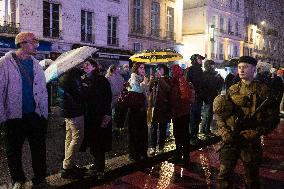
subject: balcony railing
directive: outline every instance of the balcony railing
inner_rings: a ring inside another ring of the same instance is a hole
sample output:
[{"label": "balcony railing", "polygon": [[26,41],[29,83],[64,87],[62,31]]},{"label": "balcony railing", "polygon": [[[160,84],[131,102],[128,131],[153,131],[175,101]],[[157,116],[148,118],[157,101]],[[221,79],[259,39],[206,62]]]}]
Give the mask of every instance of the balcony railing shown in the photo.
[{"label": "balcony railing", "polygon": [[237,32],[236,34],[235,32],[235,36],[239,37],[243,37],[242,36],[241,34]]},{"label": "balcony railing", "polygon": [[83,36],[81,36],[81,42],[88,43],[95,43],[95,34],[87,34],[86,36],[86,34]]},{"label": "balcony railing", "polygon": [[119,46],[119,38],[113,37],[108,37],[107,40],[107,44],[113,46]]},{"label": "balcony railing", "polygon": [[150,34],[151,36],[160,37],[160,35],[161,29],[155,29],[151,28],[151,33]]},{"label": "balcony railing", "polygon": [[230,35],[234,35],[234,32],[230,31],[228,31],[229,36]]},{"label": "balcony railing", "polygon": [[43,28],[44,32],[43,30],[43,37],[55,39],[62,39],[62,30],[60,30],[57,28]]},{"label": "balcony railing", "polygon": [[224,29],[219,29],[219,32],[223,34],[225,34],[226,33]]},{"label": "balcony railing", "polygon": [[18,34],[20,31],[20,25],[19,23],[9,22],[3,21],[5,22],[1,25],[0,26],[0,33],[14,34]]},{"label": "balcony railing", "polygon": [[175,32],[171,31],[166,31],[165,34],[165,39],[170,39],[174,40],[175,38]]},{"label": "balcony railing", "polygon": [[131,33],[140,34],[144,34],[145,31],[144,26],[136,26],[134,25],[131,31]]}]

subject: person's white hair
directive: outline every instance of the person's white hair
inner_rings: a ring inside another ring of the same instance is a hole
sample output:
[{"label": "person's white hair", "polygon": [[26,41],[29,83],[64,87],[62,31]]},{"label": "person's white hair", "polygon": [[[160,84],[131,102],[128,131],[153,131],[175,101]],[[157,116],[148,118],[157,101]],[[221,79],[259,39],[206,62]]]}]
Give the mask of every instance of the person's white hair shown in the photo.
[{"label": "person's white hair", "polygon": [[256,69],[261,73],[266,72],[270,72],[270,71],[272,67],[273,66],[269,63],[265,62],[258,62],[256,66]]},{"label": "person's white hair", "polygon": [[272,67],[270,70],[271,75],[272,74],[276,73],[277,69]]}]

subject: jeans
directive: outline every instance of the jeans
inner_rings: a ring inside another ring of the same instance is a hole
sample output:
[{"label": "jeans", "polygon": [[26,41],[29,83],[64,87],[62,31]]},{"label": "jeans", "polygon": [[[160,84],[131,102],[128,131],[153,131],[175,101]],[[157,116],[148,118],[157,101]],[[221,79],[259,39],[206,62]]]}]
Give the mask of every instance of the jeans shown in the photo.
[{"label": "jeans", "polygon": [[159,142],[158,140],[159,147],[160,149],[164,148],[165,144],[166,136],[167,123],[166,122],[162,123],[153,122],[152,124],[151,131],[151,148],[156,148],[157,144],[157,134],[158,136],[157,132],[159,129]]},{"label": "jeans", "polygon": [[72,118],[67,118],[65,119],[66,125],[66,130],[65,149],[65,158],[63,162],[63,168],[65,169],[69,169],[73,167],[74,161],[75,156],[77,152],[78,152],[83,140],[84,136],[84,117],[82,116],[78,117]]},{"label": "jeans", "polygon": [[25,139],[27,138],[30,147],[32,160],[32,166],[34,173],[34,180],[40,180],[46,177],[46,143],[47,121],[45,118],[41,117],[35,113],[30,113],[28,114],[24,114],[22,118],[12,119],[5,122],[7,148],[6,149],[8,164],[9,169],[11,176],[13,182],[23,182],[26,180],[23,169],[22,164],[22,149]]},{"label": "jeans", "polygon": [[213,101],[212,103],[204,104],[203,107],[203,118],[201,126],[201,133],[208,134],[210,133],[210,127],[213,117]]},{"label": "jeans", "polygon": [[199,125],[201,121],[201,114],[202,102],[200,101],[198,101],[196,102],[191,105],[190,122],[190,136],[191,140],[193,138],[197,138],[198,131],[199,129]]}]

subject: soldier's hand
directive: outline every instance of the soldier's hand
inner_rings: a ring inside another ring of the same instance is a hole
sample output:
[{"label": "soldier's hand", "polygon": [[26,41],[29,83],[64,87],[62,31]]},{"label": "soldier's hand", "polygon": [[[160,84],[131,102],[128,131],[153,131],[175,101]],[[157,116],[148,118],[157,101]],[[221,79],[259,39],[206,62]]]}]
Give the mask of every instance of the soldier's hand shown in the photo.
[{"label": "soldier's hand", "polygon": [[246,139],[248,140],[252,140],[257,138],[258,136],[257,132],[254,130],[243,130],[245,131],[241,131],[240,134],[242,136]]}]

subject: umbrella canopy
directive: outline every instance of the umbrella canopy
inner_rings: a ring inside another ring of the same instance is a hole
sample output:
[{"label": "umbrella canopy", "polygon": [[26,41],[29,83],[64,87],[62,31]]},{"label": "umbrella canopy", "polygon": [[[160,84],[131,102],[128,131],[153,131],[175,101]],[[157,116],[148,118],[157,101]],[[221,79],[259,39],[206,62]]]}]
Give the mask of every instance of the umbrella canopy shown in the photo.
[{"label": "umbrella canopy", "polygon": [[160,50],[147,50],[137,54],[135,54],[129,58],[135,62],[140,62],[152,64],[159,63],[166,63],[175,61],[180,60],[184,57],[179,53],[171,49],[164,49]]},{"label": "umbrella canopy", "polygon": [[87,46],[85,46],[69,51],[68,51],[59,56],[45,71],[46,82],[48,83],[49,82],[59,77],[64,73],[73,68],[79,65],[85,61],[88,57],[93,56],[91,55],[99,50],[95,48]]}]

